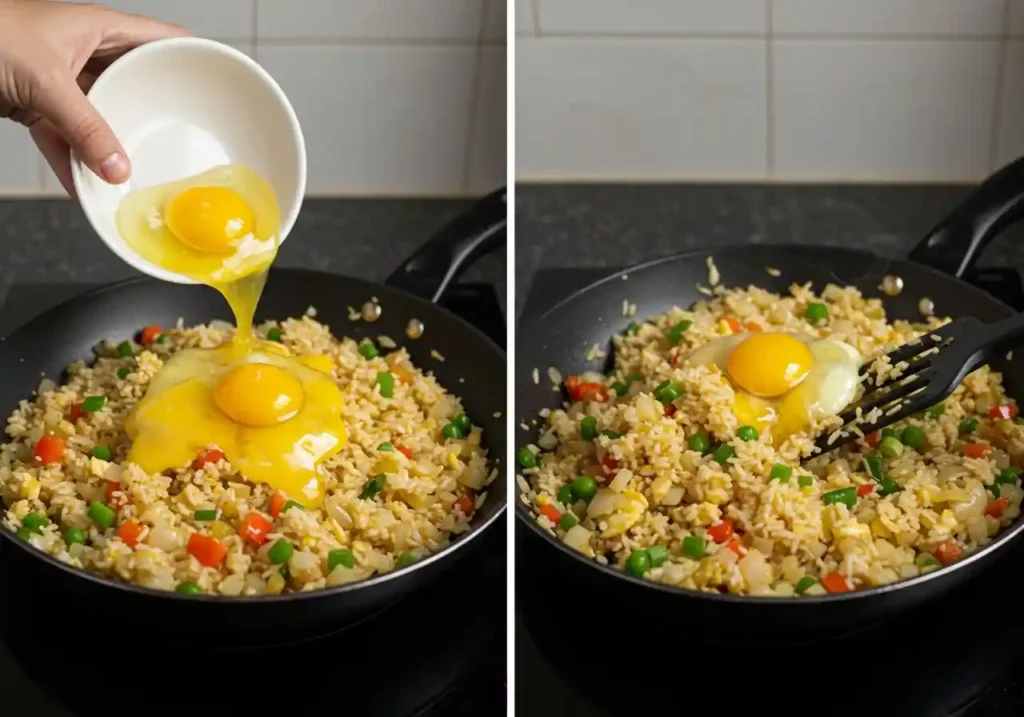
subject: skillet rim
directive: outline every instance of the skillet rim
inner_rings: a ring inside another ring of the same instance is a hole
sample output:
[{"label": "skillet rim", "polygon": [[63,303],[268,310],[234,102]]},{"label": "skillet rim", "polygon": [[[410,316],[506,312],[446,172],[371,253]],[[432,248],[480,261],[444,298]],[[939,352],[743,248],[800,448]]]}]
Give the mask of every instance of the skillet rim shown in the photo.
[{"label": "skillet rim", "polygon": [[[0,523],[0,543],[6,539],[16,550],[20,550],[52,567],[101,587],[114,589],[143,598],[169,599],[191,605],[271,605],[331,597],[338,597],[386,583],[399,577],[407,577],[420,568],[440,562],[476,540],[496,522],[507,510],[508,490],[499,493],[498,508],[491,517],[458,536],[445,548],[407,567],[344,585],[270,596],[230,596],[214,594],[189,595],[146,587],[109,578],[70,565],[22,541],[11,531]],[[297,279],[307,276],[354,281],[381,293],[387,292],[426,306],[429,310],[441,312],[473,334],[507,363],[506,353],[492,339],[463,318],[424,298],[405,290],[355,277],[312,269],[281,267],[269,271],[268,281],[276,275],[289,274]],[[0,343],[32,324],[46,319],[51,312],[68,309],[77,302],[140,284],[162,285],[167,283],[146,275],[132,277],[84,291],[41,312],[0,338]],[[500,456],[490,464],[501,473],[507,471],[507,462]]]},{"label": "skillet rim", "polygon": [[[775,605],[780,609],[801,605],[815,606],[832,605],[884,595],[908,588],[916,588],[934,580],[949,578],[956,570],[989,558],[1000,549],[1010,544],[1024,532],[1024,512],[1006,529],[989,543],[963,559],[928,573],[887,584],[845,593],[832,593],[820,596],[761,596],[715,593],[669,585],[639,578],[600,563],[567,546],[542,529],[520,499],[522,492],[517,479],[515,486],[515,518],[551,548],[599,573],[633,585],[669,595],[734,605],[762,606]],[[1001,309],[1009,316],[1017,313],[1013,308],[991,294],[961,278],[953,276],[928,265],[905,258],[884,257],[863,250],[837,246],[814,246],[792,243],[765,243],[753,245],[732,243],[716,248],[706,248],[677,253],[638,263],[605,276],[574,292],[525,325],[529,327],[539,326],[553,314],[578,301],[580,297],[628,274],[668,264],[711,256],[718,260],[721,255],[756,249],[815,252],[820,253],[833,252],[874,259],[877,265],[906,264],[933,276],[937,280],[950,281]],[[516,399],[521,394],[518,373],[519,349],[517,345],[516,360]]]}]

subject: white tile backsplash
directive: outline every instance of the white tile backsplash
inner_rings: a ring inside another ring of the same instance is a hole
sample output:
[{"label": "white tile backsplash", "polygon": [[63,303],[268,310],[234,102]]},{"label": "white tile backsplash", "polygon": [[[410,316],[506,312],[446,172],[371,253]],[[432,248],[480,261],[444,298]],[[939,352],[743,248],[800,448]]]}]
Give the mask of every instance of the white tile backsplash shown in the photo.
[{"label": "white tile backsplash", "polygon": [[[491,189],[505,180],[505,85],[504,62],[507,16],[514,9],[504,0],[176,0],[107,0],[108,5],[118,10],[151,16],[184,26],[197,35],[215,38],[242,49],[260,62],[280,81],[301,118],[309,157],[308,191],[321,194],[451,195]],[[65,193],[22,129],[0,120],[0,194],[36,194],[61,196]]]},{"label": "white tile backsplash", "polygon": [[1024,41],[1015,41],[1008,42],[1003,82],[1003,96],[1000,105],[1000,115],[995,154],[995,166],[1001,166],[1016,158],[1024,155]]},{"label": "white tile backsplash", "polygon": [[973,36],[982,35],[993,36],[1002,34],[1006,0],[773,0],[773,32],[783,34],[857,34],[922,36],[931,35]]},{"label": "white tile backsplash", "polygon": [[743,33],[764,33],[766,29],[766,0],[628,0],[540,0],[540,26],[544,34],[650,34],[654,35],[700,33],[714,34]]},{"label": "white tile backsplash", "polygon": [[[144,15],[182,26],[194,34],[221,40],[248,40],[252,38],[254,30],[253,20],[254,16],[253,0],[215,0],[215,4],[207,0],[140,0],[106,0],[103,4],[120,11]],[[76,2],[86,2],[92,0],[72,0]]]},{"label": "white tile backsplash", "polygon": [[372,39],[403,40],[475,40],[480,32],[483,0],[256,0],[258,8],[258,40],[271,39],[289,41],[297,40]]},{"label": "white tile backsplash", "polygon": [[15,194],[30,193],[38,187],[40,172],[39,155],[27,129],[21,125],[5,120],[0,122],[0,192]]},{"label": "white tile backsplash", "polygon": [[488,192],[504,184],[506,179],[506,115],[506,53],[503,47],[487,48],[482,49],[482,61],[478,78],[479,88],[478,102],[469,167],[468,188],[470,192]]},{"label": "white tile backsplash", "polygon": [[259,50],[260,61],[290,97],[303,128],[308,154],[308,190],[312,193],[394,193],[433,194],[443,187],[456,192],[463,187],[476,47],[339,46],[335,47],[266,47]]},{"label": "white tile backsplash", "polygon": [[1000,43],[987,41],[893,43],[883,41],[863,42],[779,41],[774,44],[774,85],[775,172],[781,177],[804,179],[898,180],[925,177],[938,180],[969,180],[987,172]]},{"label": "white tile backsplash", "polygon": [[530,35],[516,37],[517,176],[522,179],[694,180],[837,181],[976,181],[1024,150],[1024,0],[575,0],[536,0],[540,22],[535,34],[524,2],[517,10],[517,29]]},{"label": "white tile backsplash", "polygon": [[522,38],[518,41],[516,114],[517,120],[517,170],[521,176],[540,178],[671,178],[684,176],[723,177],[760,177],[766,172],[765,44],[763,40],[605,41],[565,38],[539,39]]}]

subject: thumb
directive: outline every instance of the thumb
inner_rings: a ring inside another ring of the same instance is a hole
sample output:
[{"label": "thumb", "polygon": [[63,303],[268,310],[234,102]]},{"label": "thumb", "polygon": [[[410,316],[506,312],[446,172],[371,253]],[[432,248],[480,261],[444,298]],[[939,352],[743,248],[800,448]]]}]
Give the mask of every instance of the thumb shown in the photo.
[{"label": "thumb", "polygon": [[89,101],[75,80],[68,74],[62,74],[55,78],[51,76],[50,82],[42,88],[35,103],[35,109],[50,122],[59,134],[64,137],[75,156],[93,172],[111,184],[120,184],[130,177],[131,167],[125,151],[110,127]]}]

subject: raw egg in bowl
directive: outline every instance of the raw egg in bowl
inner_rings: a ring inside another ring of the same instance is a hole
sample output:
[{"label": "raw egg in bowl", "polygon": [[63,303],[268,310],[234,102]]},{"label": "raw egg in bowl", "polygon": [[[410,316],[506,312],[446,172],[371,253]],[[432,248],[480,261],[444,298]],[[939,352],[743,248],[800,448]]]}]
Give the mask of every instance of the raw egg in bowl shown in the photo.
[{"label": "raw egg in bowl", "polygon": [[[297,217],[305,190],[307,165],[304,138],[295,112],[279,85],[258,63],[229,45],[201,38],[174,38],[146,44],[119,57],[99,78],[87,95],[123,143],[132,165],[132,177],[122,185],[110,185],[72,157],[72,170],[76,192],[91,225],[113,252],[133,267],[156,278],[181,283],[201,282],[180,263],[159,261],[150,253],[140,253],[139,243],[121,230],[118,211],[127,196],[151,190],[168,211],[155,218],[144,211],[129,218],[141,229],[160,220],[166,229],[188,232],[199,228],[193,249],[216,248],[216,237],[205,234],[201,226],[183,226],[184,216],[214,223],[220,219],[234,220],[227,240],[240,241],[248,232],[247,218],[255,222],[254,237],[267,241],[266,225],[276,223],[273,240],[278,247],[287,237]],[[262,199],[268,188],[279,203],[277,222],[268,219]],[[173,189],[193,189],[169,206]],[[204,214],[192,210],[205,204],[212,208]],[[238,211],[246,203],[252,214]],[[252,177],[264,178],[263,186]]]}]

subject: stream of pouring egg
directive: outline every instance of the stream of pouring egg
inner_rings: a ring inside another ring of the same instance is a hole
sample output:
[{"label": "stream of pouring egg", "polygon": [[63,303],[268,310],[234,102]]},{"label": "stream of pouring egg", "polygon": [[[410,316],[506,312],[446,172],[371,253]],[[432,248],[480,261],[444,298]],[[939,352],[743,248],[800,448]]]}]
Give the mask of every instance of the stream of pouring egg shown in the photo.
[{"label": "stream of pouring egg", "polygon": [[216,444],[235,468],[251,480],[267,484],[306,506],[319,504],[324,493],[318,470],[319,463],[341,450],[348,436],[340,415],[343,396],[331,376],[313,368],[315,357],[293,358],[282,344],[256,339],[252,329],[253,316],[277,250],[280,214],[272,188],[261,176],[241,165],[226,165],[183,180],[131,192],[124,197],[115,217],[120,233],[134,251],[158,266],[190,277],[219,291],[229,304],[238,326],[233,341],[218,349],[183,349],[167,360],[126,422],[126,431],[133,442],[128,459],[151,473],[186,465],[205,447]]}]

